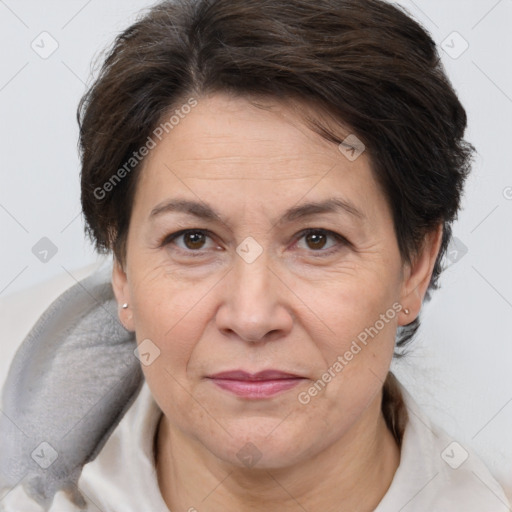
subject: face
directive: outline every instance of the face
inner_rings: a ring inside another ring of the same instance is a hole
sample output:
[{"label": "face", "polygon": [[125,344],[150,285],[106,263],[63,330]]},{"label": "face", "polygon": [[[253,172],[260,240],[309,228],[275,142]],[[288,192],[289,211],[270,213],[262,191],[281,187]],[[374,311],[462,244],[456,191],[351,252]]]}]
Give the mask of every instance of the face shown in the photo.
[{"label": "face", "polygon": [[[368,410],[374,409],[392,358],[397,326],[412,321],[421,304],[434,262],[436,246],[413,266],[402,265],[388,204],[372,174],[366,152],[354,160],[307,128],[289,104],[268,102],[266,109],[257,108],[247,101],[218,94],[202,99],[149,153],[138,182],[127,241],[125,268],[114,266],[113,283],[119,303],[129,302],[129,309],[119,312],[124,325],[135,332],[147,355],[143,369],[149,386],[169,425],[215,458],[240,467],[244,450],[257,451],[260,467],[282,467],[309,458],[364,426]],[[240,374],[214,377],[222,372],[244,372],[252,374],[268,370],[279,372],[259,382],[244,381]],[[401,309],[411,310],[407,317]]]}]

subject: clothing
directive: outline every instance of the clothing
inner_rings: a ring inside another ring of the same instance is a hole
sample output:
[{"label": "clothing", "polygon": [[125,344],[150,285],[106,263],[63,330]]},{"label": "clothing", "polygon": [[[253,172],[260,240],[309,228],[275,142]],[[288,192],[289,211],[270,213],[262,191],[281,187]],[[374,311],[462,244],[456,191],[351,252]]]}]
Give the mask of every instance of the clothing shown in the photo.
[{"label": "clothing", "polygon": [[136,344],[134,333],[127,331],[119,322],[116,303],[111,284],[111,268],[105,267],[68,289],[47,308],[18,348],[3,386],[0,419],[0,497],[10,491],[22,479],[27,494],[48,509],[56,492],[62,489],[74,494],[75,503],[84,502],[76,487],[83,466],[97,455],[136,397],[144,380],[140,363],[135,354]]},{"label": "clothing", "polygon": [[[412,397],[403,386],[399,386],[406,407],[408,419],[402,440],[400,464],[390,487],[375,512],[508,512],[510,506],[502,489],[477,457],[471,452],[463,463],[466,452],[442,430],[431,423],[421,411]],[[95,460],[85,465],[78,486],[87,499],[89,512],[168,512],[159,490],[153,458],[153,442],[156,429],[161,413],[145,382],[138,396]],[[18,488],[3,500],[5,512],[39,512],[43,510],[25,496]],[[55,497],[51,512],[76,512],[80,510],[68,501],[64,492],[60,491]],[[196,505],[197,510],[207,510],[204,505]],[[455,467],[461,464],[457,469],[453,469],[445,460]]]}]

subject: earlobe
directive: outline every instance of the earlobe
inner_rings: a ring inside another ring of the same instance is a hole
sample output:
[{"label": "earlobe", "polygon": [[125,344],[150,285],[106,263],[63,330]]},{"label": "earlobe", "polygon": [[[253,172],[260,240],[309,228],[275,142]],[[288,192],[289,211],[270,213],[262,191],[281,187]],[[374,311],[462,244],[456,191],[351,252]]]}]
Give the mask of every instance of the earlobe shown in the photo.
[{"label": "earlobe", "polygon": [[115,297],[118,304],[118,316],[120,321],[127,330],[134,331],[133,313],[130,307],[130,295],[127,276],[126,273],[118,259],[114,257],[112,273],[112,285]]},{"label": "earlobe", "polygon": [[[407,271],[405,274],[402,289],[401,303],[404,309],[399,322],[400,325],[405,325],[411,323],[419,314],[423,301],[425,295],[429,285],[437,257],[441,246],[443,235],[443,224],[441,223],[436,229],[428,233],[425,237],[422,249],[418,253],[411,264],[407,266]],[[407,314],[404,312],[408,310]]]}]

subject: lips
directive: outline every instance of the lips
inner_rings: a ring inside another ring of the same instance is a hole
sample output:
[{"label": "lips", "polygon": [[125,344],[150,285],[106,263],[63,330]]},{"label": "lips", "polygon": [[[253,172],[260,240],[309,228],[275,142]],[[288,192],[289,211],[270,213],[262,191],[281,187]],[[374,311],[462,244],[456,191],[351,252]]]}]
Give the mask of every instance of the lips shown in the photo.
[{"label": "lips", "polygon": [[254,374],[241,370],[237,370],[221,372],[208,377],[217,387],[232,394],[244,399],[258,400],[267,399],[291,389],[303,381],[303,377],[287,372],[272,369],[258,372]]},{"label": "lips", "polygon": [[243,381],[263,381],[270,380],[293,379],[302,378],[301,376],[286,372],[270,369],[272,370],[267,370],[261,371],[255,374],[252,374],[242,370],[238,370],[222,372],[213,375],[208,378]]}]

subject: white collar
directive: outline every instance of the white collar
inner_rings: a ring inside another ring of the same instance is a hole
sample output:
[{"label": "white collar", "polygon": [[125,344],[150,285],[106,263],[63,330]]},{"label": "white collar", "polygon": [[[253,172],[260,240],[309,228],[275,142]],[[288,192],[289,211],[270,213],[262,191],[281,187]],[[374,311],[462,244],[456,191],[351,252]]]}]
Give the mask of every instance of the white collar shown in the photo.
[{"label": "white collar", "polygon": [[145,380],[138,396],[108,440],[96,459],[84,466],[79,483],[79,487],[86,497],[99,507],[102,512],[137,512],[151,510],[151,512],[169,512],[159,490],[153,452],[155,432],[162,413],[155,401]]}]

